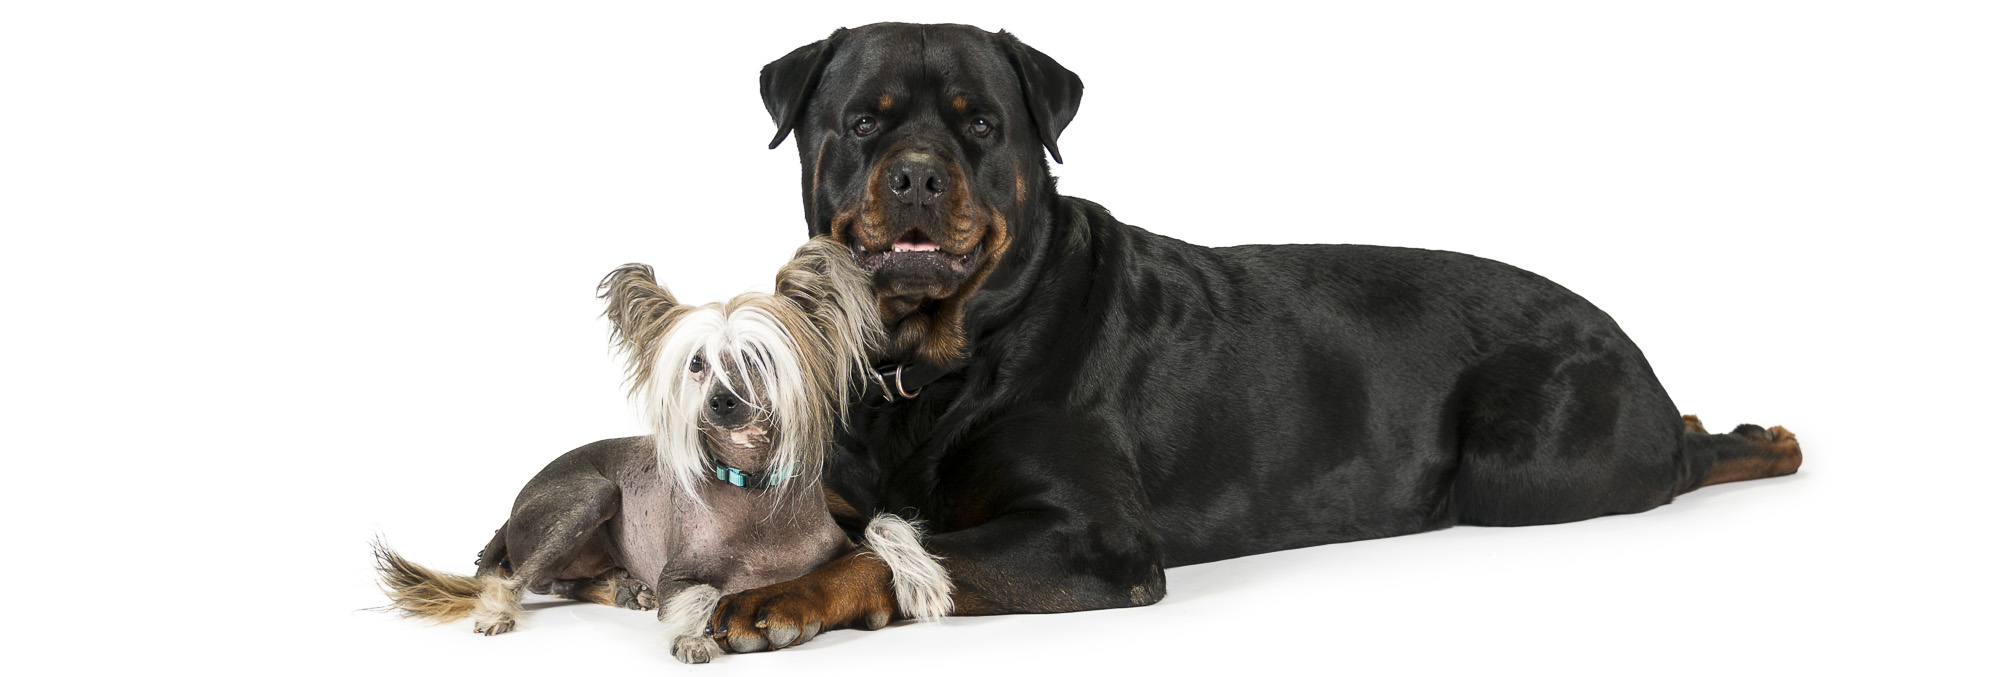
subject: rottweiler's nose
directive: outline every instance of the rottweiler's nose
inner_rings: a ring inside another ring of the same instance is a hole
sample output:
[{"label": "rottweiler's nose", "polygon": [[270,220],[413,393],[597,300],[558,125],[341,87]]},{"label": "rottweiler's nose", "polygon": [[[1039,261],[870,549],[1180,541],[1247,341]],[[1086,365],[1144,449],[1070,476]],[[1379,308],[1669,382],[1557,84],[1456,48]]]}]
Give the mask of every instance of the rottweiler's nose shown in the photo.
[{"label": "rottweiler's nose", "polygon": [[889,190],[899,201],[909,205],[920,205],[932,203],[950,189],[951,177],[940,159],[930,153],[906,153],[891,164],[881,179]]}]

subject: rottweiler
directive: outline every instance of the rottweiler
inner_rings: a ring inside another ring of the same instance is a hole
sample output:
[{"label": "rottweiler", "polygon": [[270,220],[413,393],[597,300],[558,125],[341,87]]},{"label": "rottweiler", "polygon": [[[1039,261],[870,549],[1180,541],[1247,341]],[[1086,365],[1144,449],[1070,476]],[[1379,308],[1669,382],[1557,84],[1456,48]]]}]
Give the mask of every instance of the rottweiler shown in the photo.
[{"label": "rottweiler", "polygon": [[[1154,604],[1165,594],[1163,568],[1307,546],[1401,535],[1459,525],[1533,526],[1650,510],[1701,486],[1794,473],[1802,460],[1795,435],[1749,424],[1715,435],[1675,407],[1639,349],[1607,314],[1557,283],[1502,263],[1451,252],[1353,245],[1199,247],[1119,222],[1099,204],[1058,194],[1046,159],[1062,162],[1057,139],[1078,111],[1083,87],[1077,75],[1012,35],[959,25],[878,24],[837,31],[764,67],[761,95],[778,129],[771,148],[793,135],[800,154],[807,234],[834,237],[868,270],[889,343],[877,360],[878,384],[853,404],[853,424],[827,463],[829,502],[843,528],[857,533],[875,513],[894,513],[929,523],[924,545],[951,576],[953,614],[1048,613]],[[863,548],[797,579],[726,597],[707,629],[734,651],[768,650],[801,627],[875,627],[900,616],[891,567]]]}]

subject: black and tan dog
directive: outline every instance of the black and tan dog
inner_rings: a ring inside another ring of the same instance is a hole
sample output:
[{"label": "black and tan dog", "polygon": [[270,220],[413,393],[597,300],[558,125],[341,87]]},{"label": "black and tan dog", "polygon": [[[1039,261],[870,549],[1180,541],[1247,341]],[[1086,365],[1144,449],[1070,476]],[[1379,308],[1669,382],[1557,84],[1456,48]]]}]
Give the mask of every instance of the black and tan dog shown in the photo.
[{"label": "black and tan dog", "polygon": [[[1455,253],[1363,246],[1197,247],[1118,222],[1098,204],[1058,195],[1042,150],[1061,162],[1056,140],[1078,110],[1083,86],[1076,75],[1011,35],[952,25],[881,24],[837,32],[769,64],[761,77],[765,103],[779,129],[774,148],[790,133],[800,149],[807,232],[844,242],[868,270],[889,341],[877,369],[886,375],[882,396],[856,409],[857,428],[829,458],[826,479],[840,523],[851,531],[876,511],[921,515],[939,528],[924,544],[950,572],[957,614],[1055,612],[1150,604],[1165,595],[1163,568],[1290,548],[1414,533],[1456,525],[1534,525],[1650,510],[1700,486],[1794,473],[1801,460],[1796,439],[1781,428],[1746,426],[1715,436],[1678,412],[1638,349],[1605,313],[1552,281],[1503,264]],[[795,628],[852,626],[894,608],[890,571],[869,558],[848,555],[799,579],[725,597],[709,628],[736,650],[781,647],[797,639]]]},{"label": "black and tan dog", "polygon": [[[705,306],[683,305],[654,280],[651,268],[635,264],[617,269],[601,283],[614,338],[626,356],[632,393],[646,404],[655,436],[605,440],[569,452],[547,466],[523,488],[506,522],[482,551],[474,578],[440,573],[405,560],[377,542],[378,572],[396,610],[442,623],[472,616],[475,631],[492,636],[511,631],[521,615],[520,595],[526,590],[635,609],[658,609],[679,660],[704,663],[721,651],[701,630],[722,594],[792,579],[847,551],[863,552],[897,572],[899,607],[926,617],[947,611],[945,574],[921,549],[914,526],[890,514],[873,519],[856,548],[832,521],[818,479],[827,446],[866,364],[862,358],[880,339],[866,278],[843,247],[822,239],[809,242],[778,275],[776,294],[753,293]],[[821,629],[808,623],[775,638],[807,640]],[[888,621],[887,610],[868,620],[877,628]]]}]

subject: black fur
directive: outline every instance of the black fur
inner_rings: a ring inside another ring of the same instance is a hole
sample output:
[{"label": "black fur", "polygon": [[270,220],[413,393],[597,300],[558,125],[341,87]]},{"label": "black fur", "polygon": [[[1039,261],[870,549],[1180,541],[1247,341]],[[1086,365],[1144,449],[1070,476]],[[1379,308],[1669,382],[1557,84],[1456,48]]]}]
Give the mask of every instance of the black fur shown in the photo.
[{"label": "black fur", "polygon": [[[959,613],[1049,612],[1149,604],[1165,594],[1162,568],[1318,544],[1409,534],[1459,524],[1528,526],[1649,510],[1698,485],[1715,459],[1712,445],[1682,445],[1683,421],[1640,351],[1605,313],[1558,284],[1505,264],[1442,251],[1332,245],[1198,247],[1121,223],[1094,202],[1058,196],[1044,158],[1077,110],[1083,87],[1075,75],[1012,36],[968,27],[881,24],[852,29],[794,52],[764,70],[766,103],[783,134],[794,133],[802,159],[809,234],[842,236],[867,261],[859,227],[837,222],[837,214],[866,203],[884,154],[920,146],[962,169],[973,201],[1006,216],[1004,251],[982,239],[971,274],[912,291],[910,268],[877,267],[875,280],[892,336],[905,322],[936,321],[957,301],[962,347],[940,363],[949,370],[912,400],[857,404],[855,427],[829,465],[827,484],[857,509],[843,527],[877,511],[913,513],[936,527],[927,544],[953,575]],[[896,207],[886,229],[916,228],[942,243],[954,227],[934,212]],[[914,338],[897,344],[883,360],[906,363],[937,352]],[[996,130],[984,138],[967,131],[977,115]],[[861,136],[853,121],[864,114],[877,125]]]}]

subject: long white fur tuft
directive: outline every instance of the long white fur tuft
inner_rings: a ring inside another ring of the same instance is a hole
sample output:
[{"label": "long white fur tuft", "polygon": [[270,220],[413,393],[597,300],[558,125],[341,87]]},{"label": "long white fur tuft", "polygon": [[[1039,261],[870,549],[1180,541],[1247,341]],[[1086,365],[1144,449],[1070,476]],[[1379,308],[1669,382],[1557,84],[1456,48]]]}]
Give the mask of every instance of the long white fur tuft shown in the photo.
[{"label": "long white fur tuft", "polygon": [[703,628],[712,615],[722,595],[718,589],[705,584],[698,584],[683,589],[664,604],[660,616],[667,629],[669,639],[701,635]]},{"label": "long white fur tuft", "polygon": [[953,607],[949,574],[939,562],[940,558],[924,550],[921,541],[920,524],[913,524],[893,514],[878,514],[865,529],[863,543],[886,563],[890,570],[897,603],[904,613],[919,621],[936,621],[949,614]]}]

